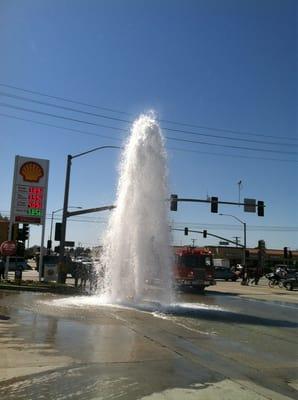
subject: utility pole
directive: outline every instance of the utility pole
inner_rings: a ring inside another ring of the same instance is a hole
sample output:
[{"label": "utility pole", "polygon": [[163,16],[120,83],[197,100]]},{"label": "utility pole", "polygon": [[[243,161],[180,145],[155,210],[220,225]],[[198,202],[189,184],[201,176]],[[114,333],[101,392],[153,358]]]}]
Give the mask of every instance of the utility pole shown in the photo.
[{"label": "utility pole", "polygon": [[192,247],[195,247],[194,242],[195,244],[196,239],[191,239],[192,243]]},{"label": "utility pole", "polygon": [[239,242],[240,237],[236,236],[232,237],[235,239],[236,243],[236,247],[239,247],[239,244],[240,240]]}]

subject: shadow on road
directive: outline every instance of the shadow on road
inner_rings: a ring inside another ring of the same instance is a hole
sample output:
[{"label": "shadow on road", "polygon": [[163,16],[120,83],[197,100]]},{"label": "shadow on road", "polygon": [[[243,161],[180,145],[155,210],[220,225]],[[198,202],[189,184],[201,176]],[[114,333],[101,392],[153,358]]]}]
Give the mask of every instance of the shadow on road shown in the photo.
[{"label": "shadow on road", "polygon": [[298,328],[298,322],[294,322],[285,320],[268,318],[263,318],[229,311],[209,309],[201,309],[195,308],[176,305],[173,309],[166,310],[167,313],[172,315],[198,319],[203,319],[211,321],[221,322],[226,323],[231,323],[255,325],[259,325],[273,327],[279,327]]}]

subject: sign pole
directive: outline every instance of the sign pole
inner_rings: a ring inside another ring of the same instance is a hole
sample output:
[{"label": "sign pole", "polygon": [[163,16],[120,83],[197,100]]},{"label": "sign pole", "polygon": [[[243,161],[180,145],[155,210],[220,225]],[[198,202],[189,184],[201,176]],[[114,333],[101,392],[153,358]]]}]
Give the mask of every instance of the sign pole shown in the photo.
[{"label": "sign pole", "polygon": [[[7,281],[8,277],[9,267],[9,262],[10,256],[6,256],[5,273],[5,278]],[[12,237],[12,229],[13,225],[12,218],[10,218],[9,227],[8,236],[8,240],[11,241]]]},{"label": "sign pole", "polygon": [[39,281],[41,281],[42,275],[43,256],[44,239],[45,233],[45,224],[43,224],[42,227],[41,243],[40,248],[39,265]]},{"label": "sign pole", "polygon": [[47,199],[48,179],[48,173],[46,176],[45,186],[44,189],[45,190],[44,201],[44,211],[42,221],[42,229],[41,244],[40,249],[39,268],[39,281],[41,281],[42,275],[43,259],[44,245],[45,229],[46,219]]},{"label": "sign pole", "polygon": [[[14,208],[15,202],[15,196],[16,198],[15,188],[17,180],[17,175],[18,173],[17,168],[19,160],[19,155],[15,156],[14,171],[13,183],[12,190],[11,206],[10,211],[10,219],[9,223],[8,240],[12,240],[12,232],[15,216],[15,206]],[[6,257],[5,274],[5,279],[8,279],[9,265],[9,256]]]}]

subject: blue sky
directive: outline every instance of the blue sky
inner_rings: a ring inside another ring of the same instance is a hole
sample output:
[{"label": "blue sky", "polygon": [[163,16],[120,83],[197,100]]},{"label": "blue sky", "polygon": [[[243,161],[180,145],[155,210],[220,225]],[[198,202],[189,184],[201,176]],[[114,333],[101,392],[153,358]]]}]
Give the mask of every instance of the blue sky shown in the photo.
[{"label": "blue sky", "polygon": [[[243,212],[242,207],[220,206],[220,212],[234,215],[248,223],[248,246],[256,246],[259,239],[264,239],[268,246],[298,248],[297,177],[297,2],[293,0],[214,0],[177,1],[173,0],[29,1],[0,0],[0,65],[1,183],[0,212],[7,213],[10,207],[14,158],[16,154],[51,160],[48,199],[48,213],[62,207],[66,159],[67,154],[76,154],[93,147],[110,144],[120,146],[127,132],[68,120],[8,107],[3,104],[129,130],[129,123],[106,119],[31,102],[30,99],[131,121],[142,112],[154,110],[160,119],[196,125],[192,127],[161,122],[162,128],[175,128],[179,132],[164,130],[169,160],[169,192],[184,197],[206,198],[207,193],[225,201],[238,201],[238,180],[243,182],[241,196],[266,201],[265,218]],[[117,183],[119,152],[115,150],[105,150],[74,160],[71,181],[70,205],[87,208],[114,203]],[[200,230],[207,228],[210,232],[230,238],[235,235],[242,236],[242,226],[231,218],[211,214],[209,205],[179,204],[178,212],[169,215],[176,228],[187,226]],[[87,245],[99,244],[108,214],[91,214],[69,223],[68,239]],[[121,111],[120,113],[73,104],[8,87],[3,84]],[[174,243],[190,243],[191,238],[197,239],[196,245],[218,244],[214,240],[195,235],[184,236],[175,232]],[[40,229],[32,226],[31,244],[40,242]],[[180,141],[181,139],[203,142],[207,144]],[[25,101],[6,95],[26,97]],[[49,124],[74,130],[57,129]],[[195,135],[180,131],[193,131]],[[48,219],[46,240],[50,224]]]}]

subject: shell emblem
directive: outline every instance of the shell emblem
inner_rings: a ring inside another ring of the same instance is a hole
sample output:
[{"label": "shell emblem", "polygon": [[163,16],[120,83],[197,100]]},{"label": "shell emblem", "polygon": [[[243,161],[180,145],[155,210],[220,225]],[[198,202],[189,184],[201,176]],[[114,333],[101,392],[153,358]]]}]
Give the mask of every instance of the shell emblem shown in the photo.
[{"label": "shell emblem", "polygon": [[44,176],[44,172],[42,167],[37,163],[32,161],[30,161],[23,164],[20,169],[20,175],[23,177],[24,181],[31,182],[39,182],[40,179]]}]

